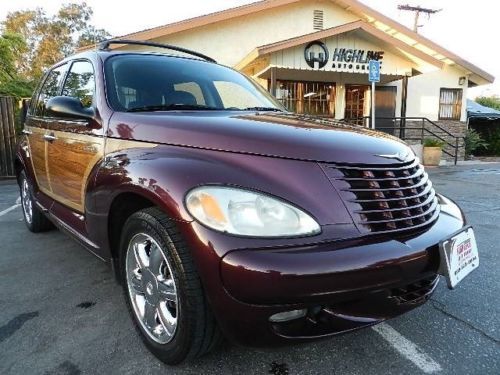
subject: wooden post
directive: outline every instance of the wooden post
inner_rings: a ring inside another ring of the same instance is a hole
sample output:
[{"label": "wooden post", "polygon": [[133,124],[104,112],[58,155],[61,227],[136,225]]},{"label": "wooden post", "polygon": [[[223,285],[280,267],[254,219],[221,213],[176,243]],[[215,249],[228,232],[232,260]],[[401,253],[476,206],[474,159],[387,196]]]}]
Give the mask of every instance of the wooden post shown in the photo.
[{"label": "wooden post", "polygon": [[15,176],[14,158],[16,143],[14,107],[14,98],[6,97],[0,97],[0,176]]},{"label": "wooden post", "polygon": [[3,97],[0,97],[0,176],[7,176],[8,173],[7,168],[7,153],[5,139],[4,130],[6,126],[5,126],[3,114],[3,108],[2,104],[4,99]]},{"label": "wooden post", "polygon": [[270,91],[273,96],[276,97],[277,91],[277,68],[275,67],[271,67],[271,84]]},{"label": "wooden post", "polygon": [[405,138],[406,119],[407,111],[407,106],[408,84],[408,76],[405,75],[402,80],[402,90],[401,109],[401,113],[400,118],[401,116],[400,129],[400,138],[403,139]]}]

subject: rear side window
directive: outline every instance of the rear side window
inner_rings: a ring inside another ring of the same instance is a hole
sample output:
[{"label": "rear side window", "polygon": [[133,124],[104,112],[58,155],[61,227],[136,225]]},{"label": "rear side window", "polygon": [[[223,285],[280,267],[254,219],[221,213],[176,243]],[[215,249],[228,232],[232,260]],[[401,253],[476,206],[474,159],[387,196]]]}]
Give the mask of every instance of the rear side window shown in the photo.
[{"label": "rear side window", "polygon": [[62,93],[65,96],[75,97],[79,99],[84,107],[87,108],[92,106],[95,92],[95,82],[93,66],[89,61],[75,61],[72,65],[65,82]]},{"label": "rear side window", "polygon": [[45,107],[48,100],[55,96],[59,96],[62,81],[64,78],[67,68],[67,64],[63,64],[49,72],[45,81],[43,85],[40,90],[40,93],[36,102],[34,109],[34,115],[38,117],[42,117],[47,116],[46,109]]}]

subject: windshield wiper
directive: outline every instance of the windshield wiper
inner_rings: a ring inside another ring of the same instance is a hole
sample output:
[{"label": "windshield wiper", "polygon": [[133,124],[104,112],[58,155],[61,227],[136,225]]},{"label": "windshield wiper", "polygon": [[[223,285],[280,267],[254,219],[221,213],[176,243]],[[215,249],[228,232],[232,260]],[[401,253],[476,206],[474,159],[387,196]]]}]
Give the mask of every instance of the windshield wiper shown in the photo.
[{"label": "windshield wiper", "polygon": [[220,110],[220,108],[213,107],[204,105],[192,104],[170,104],[168,105],[158,105],[144,106],[128,109],[127,112],[146,112],[163,111],[186,110]]},{"label": "windshield wiper", "polygon": [[247,111],[260,111],[279,112],[283,112],[283,111],[277,108],[273,107],[248,107],[242,110]]}]

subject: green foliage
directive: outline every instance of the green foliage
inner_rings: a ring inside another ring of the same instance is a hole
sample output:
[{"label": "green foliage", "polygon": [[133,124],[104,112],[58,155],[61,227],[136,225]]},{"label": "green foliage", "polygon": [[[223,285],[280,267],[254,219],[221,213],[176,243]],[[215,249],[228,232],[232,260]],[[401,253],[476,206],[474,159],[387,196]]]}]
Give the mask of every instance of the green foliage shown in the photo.
[{"label": "green foliage", "polygon": [[497,129],[490,131],[486,138],[489,144],[487,151],[488,154],[494,156],[500,156],[500,128],[497,128]]},{"label": "green foliage", "polygon": [[91,45],[99,43],[99,42],[110,38],[111,36],[106,30],[102,29],[97,29],[92,26],[88,26],[80,35],[77,41],[77,48]]},{"label": "green foliage", "polygon": [[11,96],[19,99],[24,98],[29,98],[32,94],[35,86],[34,82],[30,81],[23,80],[22,78],[16,77],[16,78],[8,80],[4,82],[0,82],[0,96]]},{"label": "green foliage", "polygon": [[[18,48],[14,63],[20,77],[27,82],[39,80],[45,70],[63,58],[74,53],[75,49],[97,39],[97,41],[109,38],[110,34],[103,30],[98,30],[89,24],[93,11],[86,3],[74,3],[64,4],[55,15],[49,17],[43,8],[37,8],[33,10],[22,10],[9,13],[2,23],[3,33],[9,35],[19,35],[24,41],[24,46]],[[4,63],[0,54],[0,63]]]},{"label": "green foliage", "polygon": [[498,110],[500,110],[500,97],[496,95],[487,97],[486,96],[480,97],[478,97],[474,100],[478,103],[484,106]]},{"label": "green foliage", "polygon": [[466,158],[470,157],[476,150],[481,149],[486,149],[488,148],[488,144],[478,132],[472,129],[471,129],[466,132],[466,135],[464,139],[465,145],[465,154]]},{"label": "green foliage", "polygon": [[0,66],[0,81],[4,81],[10,78],[13,78],[16,74],[16,61],[20,56],[26,47],[26,43],[21,35],[12,33],[5,33],[0,36],[0,60],[2,63]]},{"label": "green foliage", "polygon": [[437,139],[431,138],[426,138],[425,140],[424,138],[423,145],[425,147],[436,147],[443,148],[445,144],[444,142]]},{"label": "green foliage", "polygon": [[23,78],[19,75],[17,62],[26,50],[26,43],[21,34],[7,33],[0,35],[0,95],[5,96],[13,96],[18,98],[31,96],[33,88],[33,83],[30,81]]}]

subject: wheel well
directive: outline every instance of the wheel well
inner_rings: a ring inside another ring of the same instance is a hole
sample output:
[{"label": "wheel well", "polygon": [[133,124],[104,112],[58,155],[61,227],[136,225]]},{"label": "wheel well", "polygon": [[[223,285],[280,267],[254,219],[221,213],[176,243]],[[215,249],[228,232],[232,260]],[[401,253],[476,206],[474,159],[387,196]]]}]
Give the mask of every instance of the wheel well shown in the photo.
[{"label": "wheel well", "polygon": [[113,200],[108,217],[108,234],[112,265],[113,267],[115,276],[118,282],[120,279],[118,258],[119,260],[119,248],[121,231],[127,219],[134,213],[145,208],[151,207],[155,205],[154,203],[140,195],[133,193],[122,193]]}]

